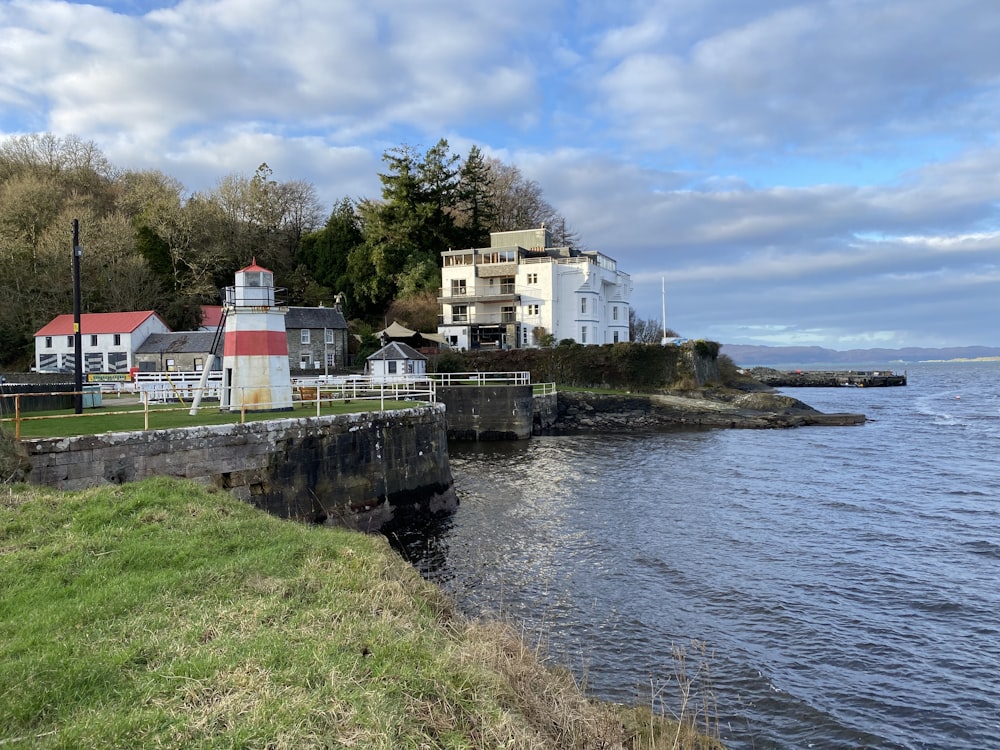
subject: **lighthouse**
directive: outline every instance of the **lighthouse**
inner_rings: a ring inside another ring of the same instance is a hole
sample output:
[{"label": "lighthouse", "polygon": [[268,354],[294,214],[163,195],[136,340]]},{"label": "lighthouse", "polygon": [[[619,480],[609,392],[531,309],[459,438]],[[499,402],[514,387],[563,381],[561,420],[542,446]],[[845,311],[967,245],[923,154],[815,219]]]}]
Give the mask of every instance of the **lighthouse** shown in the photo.
[{"label": "lighthouse", "polygon": [[276,303],[272,271],[257,265],[255,258],[251,264],[235,273],[235,286],[225,289],[225,329],[223,353],[223,391],[221,407],[222,411],[283,411],[292,409],[292,395],[285,324],[286,307]]}]

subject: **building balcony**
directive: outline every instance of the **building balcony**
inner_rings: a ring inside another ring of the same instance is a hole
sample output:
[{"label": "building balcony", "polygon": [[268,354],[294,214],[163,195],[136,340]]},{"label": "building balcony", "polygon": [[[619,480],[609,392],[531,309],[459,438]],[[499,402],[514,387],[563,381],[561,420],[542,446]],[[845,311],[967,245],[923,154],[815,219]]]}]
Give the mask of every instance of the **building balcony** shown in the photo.
[{"label": "building balcony", "polygon": [[474,313],[464,314],[453,314],[439,315],[438,321],[439,325],[504,325],[518,322],[516,313],[510,312],[502,312],[500,313],[488,313],[478,314]]},{"label": "building balcony", "polygon": [[467,304],[496,302],[500,303],[519,304],[521,295],[516,293],[514,284],[502,284],[498,287],[493,289],[474,289],[462,290],[447,288],[440,289],[437,299],[438,304]]}]

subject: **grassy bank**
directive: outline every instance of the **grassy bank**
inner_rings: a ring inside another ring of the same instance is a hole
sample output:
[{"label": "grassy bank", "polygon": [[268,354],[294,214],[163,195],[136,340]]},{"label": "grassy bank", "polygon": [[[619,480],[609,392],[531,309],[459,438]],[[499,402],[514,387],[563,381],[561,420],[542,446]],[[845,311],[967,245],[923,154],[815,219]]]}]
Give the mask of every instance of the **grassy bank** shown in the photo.
[{"label": "grassy bank", "polygon": [[382,538],[278,520],[220,493],[211,493],[189,483],[158,479],[135,484],[74,493],[0,486],[0,746],[80,748],[136,747],[303,748],[633,748],[708,747],[694,733],[652,718],[649,712],[626,710],[586,700],[568,674],[547,669],[533,651],[501,624],[468,622],[454,614],[447,599],[390,550]]}]

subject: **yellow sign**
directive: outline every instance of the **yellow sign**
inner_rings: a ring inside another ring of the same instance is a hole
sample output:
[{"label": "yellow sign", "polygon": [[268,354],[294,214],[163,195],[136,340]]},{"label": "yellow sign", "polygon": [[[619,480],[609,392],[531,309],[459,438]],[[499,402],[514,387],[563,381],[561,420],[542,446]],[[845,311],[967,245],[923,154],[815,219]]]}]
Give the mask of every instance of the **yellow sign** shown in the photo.
[{"label": "yellow sign", "polygon": [[127,382],[131,380],[130,373],[88,373],[88,382]]}]

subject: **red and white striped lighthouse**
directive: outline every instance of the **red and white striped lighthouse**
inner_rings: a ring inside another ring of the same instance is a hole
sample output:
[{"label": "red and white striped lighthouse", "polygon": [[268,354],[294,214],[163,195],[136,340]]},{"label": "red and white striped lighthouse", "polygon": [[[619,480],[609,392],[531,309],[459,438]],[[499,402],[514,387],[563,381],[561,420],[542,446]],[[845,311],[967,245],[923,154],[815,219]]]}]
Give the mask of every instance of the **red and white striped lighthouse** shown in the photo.
[{"label": "red and white striped lighthouse", "polygon": [[272,272],[257,265],[255,258],[251,264],[235,273],[235,285],[225,290],[225,332],[223,354],[224,387],[221,406],[223,410],[272,411],[289,410],[293,407],[285,323],[286,307],[276,304]]}]

